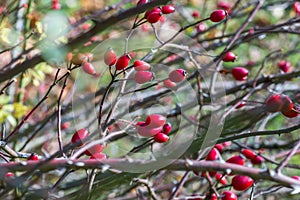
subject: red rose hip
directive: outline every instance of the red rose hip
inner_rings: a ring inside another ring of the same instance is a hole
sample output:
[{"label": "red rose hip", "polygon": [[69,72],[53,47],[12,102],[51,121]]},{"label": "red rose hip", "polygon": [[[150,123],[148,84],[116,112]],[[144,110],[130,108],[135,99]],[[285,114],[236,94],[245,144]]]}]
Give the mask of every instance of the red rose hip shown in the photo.
[{"label": "red rose hip", "polygon": [[247,69],[242,67],[236,67],[231,70],[232,75],[235,79],[239,81],[243,81],[247,79],[248,73],[249,73]]},{"label": "red rose hip", "polygon": [[82,146],[83,144],[82,140],[86,138],[89,134],[88,130],[83,128],[84,129],[81,129],[75,132],[72,137],[71,140],[72,143],[76,143],[79,142],[78,146]]},{"label": "red rose hip", "polygon": [[247,176],[237,175],[232,178],[232,185],[235,190],[239,191],[243,191],[248,189],[253,185],[254,181],[253,179]]},{"label": "red rose hip", "polygon": [[118,58],[117,62],[116,60],[116,66],[115,64],[116,70],[122,70],[128,66],[131,59],[131,57],[127,54],[125,55],[124,55]]},{"label": "red rose hip", "polygon": [[161,132],[157,133],[154,137],[154,141],[158,143],[164,143],[168,141],[169,140],[169,136],[168,136],[165,134]]},{"label": "red rose hip", "polygon": [[267,99],[265,103],[265,107],[268,112],[277,112],[281,110],[283,105],[282,99],[281,95],[277,94],[273,94],[275,95],[272,95]]},{"label": "red rose hip", "polygon": [[112,50],[114,49],[110,48],[105,52],[104,57],[104,63],[109,66],[111,66],[115,64],[116,62],[116,53]]},{"label": "red rose hip", "polygon": [[141,84],[151,81],[153,78],[153,73],[148,71],[137,71],[134,76],[134,79],[136,83]]},{"label": "red rose hip", "polygon": [[169,74],[169,80],[176,83],[180,82],[184,80],[186,75],[186,71],[182,69],[178,69],[173,71]]},{"label": "red rose hip", "polygon": [[234,62],[237,58],[237,56],[232,52],[227,52],[222,59],[224,62]]},{"label": "red rose hip", "polygon": [[175,12],[175,7],[171,5],[165,5],[167,6],[162,6],[161,10],[163,14],[169,14]]},{"label": "red rose hip", "polygon": [[147,126],[152,127],[154,128],[159,127],[164,125],[166,121],[166,118],[163,116],[159,114],[153,114],[149,115],[146,119],[146,122]]},{"label": "red rose hip", "polygon": [[221,195],[221,200],[237,200],[238,199],[236,194],[234,192],[230,191],[224,191]]},{"label": "red rose hip", "polygon": [[219,22],[225,19],[226,15],[227,15],[226,11],[222,10],[216,10],[212,12],[210,16],[210,20],[213,22]]}]

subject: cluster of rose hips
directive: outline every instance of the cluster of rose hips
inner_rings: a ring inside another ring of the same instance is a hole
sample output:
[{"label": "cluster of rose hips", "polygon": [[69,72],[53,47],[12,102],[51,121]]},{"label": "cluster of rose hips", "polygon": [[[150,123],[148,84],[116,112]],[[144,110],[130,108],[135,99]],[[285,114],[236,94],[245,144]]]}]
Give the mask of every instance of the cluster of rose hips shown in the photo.
[{"label": "cluster of rose hips", "polygon": [[144,137],[153,137],[154,141],[160,143],[164,143],[168,141],[169,140],[169,136],[168,135],[171,131],[172,127],[171,124],[166,122],[166,118],[163,116],[159,114],[152,114],[147,117],[145,122],[141,121],[136,123],[136,127],[138,134]]},{"label": "cluster of rose hips", "polygon": [[[104,57],[104,63],[110,67],[114,65],[116,70],[123,70],[127,68],[132,58],[131,53],[128,53],[123,55],[118,58],[116,54],[111,47],[105,52]],[[139,84],[143,84],[150,81],[154,78],[154,73],[148,70],[152,69],[151,68],[150,64],[144,61],[140,60],[135,60],[133,64],[133,66],[136,72],[135,71],[134,78],[133,78],[135,82]],[[168,79],[164,80],[164,85],[165,87],[170,88],[176,87],[176,83],[183,81],[186,75],[186,74],[185,70],[181,69],[177,69],[169,73]]]},{"label": "cluster of rose hips", "polygon": [[[243,175],[237,175],[232,173],[228,174],[223,174],[213,171],[209,172],[202,172],[201,176],[204,177],[208,175],[213,178],[214,177],[217,182],[223,185],[228,185],[227,177],[230,176],[234,176],[232,177],[230,187],[231,185],[233,189],[237,191],[243,191],[247,190],[253,185],[254,181],[251,177]],[[240,151],[240,155],[235,155],[227,159],[227,160],[224,162],[244,166],[247,158],[253,165],[259,165],[263,163],[264,159],[259,155],[258,155],[253,151],[249,149],[243,149]],[[227,142],[220,144],[216,144],[210,151],[207,155],[205,159],[208,161],[213,161],[222,160],[221,153],[224,149],[224,147],[228,146],[232,143],[228,142]],[[237,195],[232,191],[229,190],[222,193],[221,192],[220,198],[223,200],[235,200],[237,199]],[[211,194],[210,199],[217,199],[217,198],[216,194]]]},{"label": "cluster of rose hips", "polygon": [[274,94],[272,95],[266,99],[265,103],[265,107],[266,111],[273,113],[278,112],[280,112],[285,116],[289,118],[292,118],[297,117],[300,111],[299,107],[293,103],[293,102],[289,97],[285,95]]},{"label": "cluster of rose hips", "polygon": [[[160,7],[156,7],[152,9],[147,11],[144,16],[144,20],[145,19],[150,23],[155,23],[159,21],[163,15],[164,14],[170,14],[174,12],[175,12],[175,7],[172,5],[167,5]],[[137,4],[137,5],[141,5],[149,2],[147,1],[149,0],[140,0]]]},{"label": "cluster of rose hips", "polygon": [[52,0],[52,9],[55,10],[60,10],[61,8],[61,3],[60,5],[59,0]]},{"label": "cluster of rose hips", "polygon": [[[90,156],[90,159],[101,159],[106,158],[106,154],[102,153],[101,152],[105,149],[106,145],[104,144],[98,144],[91,147],[85,151],[84,152],[85,155]],[[78,144],[77,148],[78,147],[80,147],[84,145],[83,140],[89,136],[89,131],[86,129],[84,128],[79,130],[74,133],[71,139],[71,143],[74,144]]]},{"label": "cluster of rose hips", "polygon": [[[231,73],[235,80],[241,81],[245,81],[246,80],[249,73],[249,72],[246,68],[242,67],[235,67],[231,69]],[[228,52],[222,57],[222,61],[225,62],[233,62],[237,60],[237,56],[232,52]]]}]

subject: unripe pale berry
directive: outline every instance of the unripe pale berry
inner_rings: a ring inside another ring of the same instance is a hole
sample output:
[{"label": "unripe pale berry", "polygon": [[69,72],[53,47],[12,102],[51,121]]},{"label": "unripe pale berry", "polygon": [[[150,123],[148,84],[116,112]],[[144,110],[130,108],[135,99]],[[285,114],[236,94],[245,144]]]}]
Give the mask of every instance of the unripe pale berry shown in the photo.
[{"label": "unripe pale berry", "polygon": [[227,163],[230,163],[240,165],[244,165],[245,161],[241,156],[237,155],[235,156],[233,156],[226,160]]},{"label": "unripe pale berry", "polygon": [[171,124],[169,123],[167,123],[163,125],[162,132],[165,134],[169,134],[171,132],[172,128]]},{"label": "unripe pale berry", "polygon": [[87,62],[85,62],[82,67],[83,71],[87,73],[87,74],[94,75],[96,74],[95,68],[94,67],[91,63]]},{"label": "unripe pale berry", "polygon": [[226,11],[222,10],[216,10],[212,12],[210,16],[210,20],[213,22],[219,22],[223,20],[223,18],[224,20],[227,14]]},{"label": "unripe pale berry", "polygon": [[97,144],[93,146],[88,149],[83,153],[88,156],[93,156],[97,154],[98,154],[105,149],[106,145],[104,144]]},{"label": "unripe pale berry", "polygon": [[203,32],[207,29],[207,25],[204,23],[200,23],[196,25],[196,28],[197,32]]},{"label": "unripe pale berry", "polygon": [[231,183],[234,189],[238,191],[242,191],[246,190],[252,186],[254,182],[255,181],[251,178],[247,176],[237,175],[235,175],[232,179],[232,183]]},{"label": "unripe pale berry", "polygon": [[274,94],[272,95],[268,98],[267,99],[265,103],[265,107],[268,112],[277,112],[281,110],[283,105],[282,99],[281,95],[277,94]]},{"label": "unripe pale berry", "polygon": [[252,159],[256,156],[255,152],[251,151],[253,150],[248,149],[244,149],[240,152],[248,159]]},{"label": "unripe pale berry", "polygon": [[182,69],[178,69],[173,71],[169,74],[169,80],[176,83],[180,82],[184,80],[186,75],[186,71]]},{"label": "unripe pale berry", "polygon": [[27,159],[28,160],[36,161],[39,160],[38,155],[34,153],[30,155]]},{"label": "unripe pale berry", "polygon": [[231,70],[232,75],[235,79],[239,81],[242,81],[246,80],[249,72],[246,68],[240,67],[236,67]]},{"label": "unripe pale berry", "polygon": [[145,121],[148,127],[157,128],[155,127],[160,127],[164,125],[166,121],[166,118],[163,116],[159,114],[153,114],[149,115],[146,119],[146,121]]},{"label": "unripe pale berry", "polygon": [[222,59],[224,62],[234,62],[237,58],[237,56],[232,52],[227,52]]},{"label": "unripe pale berry", "polygon": [[213,148],[213,150],[212,148],[208,154],[207,153],[206,160],[211,161],[217,160],[219,156],[219,151],[215,148]]},{"label": "unripe pale berry", "polygon": [[151,81],[153,78],[153,73],[149,71],[137,71],[134,76],[134,79],[136,83],[141,84]]},{"label": "unripe pale berry", "polygon": [[167,6],[162,6],[161,9],[162,13],[165,14],[169,14],[175,12],[175,7],[171,5],[165,5]]},{"label": "unripe pale berry", "polygon": [[144,61],[140,60],[136,60],[133,65],[134,65],[134,69],[137,71],[146,71],[150,69],[150,64]]},{"label": "unripe pale berry", "polygon": [[221,200],[237,200],[238,199],[236,194],[234,192],[230,191],[224,191],[221,195]]},{"label": "unripe pale berry", "polygon": [[86,138],[89,134],[88,130],[83,128],[84,129],[81,129],[75,132],[72,137],[71,140],[72,143],[76,143],[79,142],[78,146],[82,146],[83,144],[82,140]]},{"label": "unripe pale berry", "polygon": [[169,140],[169,136],[168,136],[165,134],[161,132],[157,133],[154,137],[154,141],[158,143],[164,143],[168,141]]},{"label": "unripe pale berry", "polygon": [[166,80],[164,80],[164,86],[167,88],[172,88],[176,87],[177,84],[176,83],[171,81],[168,79]]},{"label": "unripe pale berry", "polygon": [[291,66],[291,63],[287,61],[283,60],[281,60],[280,62],[279,60],[278,67],[279,67],[281,71],[285,72],[285,73],[289,71]]},{"label": "unripe pale berry", "polygon": [[111,66],[115,64],[116,62],[116,53],[112,50],[114,49],[110,48],[105,52],[104,57],[104,61],[106,65]]},{"label": "unripe pale berry", "polygon": [[126,54],[127,55],[124,55],[118,58],[118,59],[115,66],[116,68],[116,70],[122,70],[128,66],[131,58],[130,56]]}]

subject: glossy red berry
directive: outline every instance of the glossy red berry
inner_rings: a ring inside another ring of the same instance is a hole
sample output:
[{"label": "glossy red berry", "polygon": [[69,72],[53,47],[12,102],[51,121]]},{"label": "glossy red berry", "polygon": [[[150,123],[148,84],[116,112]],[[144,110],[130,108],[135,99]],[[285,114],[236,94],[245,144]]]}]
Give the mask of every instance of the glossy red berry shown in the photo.
[{"label": "glossy red berry", "polygon": [[198,11],[193,11],[192,14],[193,17],[196,18],[200,17],[200,15]]},{"label": "glossy red berry", "polygon": [[217,200],[218,199],[216,194],[214,192],[210,197],[210,199],[208,200]]},{"label": "glossy red berry", "polygon": [[7,177],[13,177],[14,175],[15,174],[11,172],[8,172],[4,175]]},{"label": "glossy red berry", "polygon": [[130,56],[126,54],[127,55],[124,55],[118,58],[118,59],[115,66],[116,68],[116,70],[122,70],[126,68],[128,66],[131,59],[131,58]]},{"label": "glossy red berry", "polygon": [[151,23],[155,23],[159,21],[162,15],[162,13],[160,9],[161,8],[156,8],[152,9],[152,10],[145,13],[145,17],[148,22]]},{"label": "glossy red berry", "polygon": [[82,146],[83,144],[82,140],[86,138],[86,136],[87,138],[89,134],[88,130],[83,128],[84,129],[81,129],[75,132],[72,137],[71,140],[72,143],[77,143],[77,142],[79,143],[78,146]]},{"label": "glossy red berry", "polygon": [[114,52],[112,48],[110,48],[105,52],[104,57],[104,63],[109,66],[111,66],[115,64],[116,62],[116,58],[117,60],[116,55],[116,53]]},{"label": "glossy red berry", "polygon": [[300,176],[292,176],[291,178],[296,179],[294,180],[300,181]]},{"label": "glossy red berry", "polygon": [[296,14],[300,14],[300,2],[298,1],[296,2],[294,2],[293,5],[293,10],[294,10]]},{"label": "glossy red berry", "polygon": [[230,15],[231,10],[231,6],[232,7],[229,3],[221,1],[219,3],[218,1],[217,7],[220,9],[226,10]]},{"label": "glossy red berry", "polygon": [[61,8],[61,4],[58,2],[54,1],[52,4],[52,9],[55,10],[60,10]]},{"label": "glossy red berry", "polygon": [[218,149],[219,152],[223,152],[222,151],[224,147],[222,144],[217,144],[213,147],[217,149]]},{"label": "glossy red berry", "polygon": [[256,156],[255,152],[249,149],[244,149],[240,152],[248,159],[252,159]]},{"label": "glossy red berry", "polygon": [[167,123],[163,125],[162,132],[165,134],[169,134],[171,132],[172,128],[171,124],[169,123]]},{"label": "glossy red berry", "polygon": [[258,156],[256,156],[250,160],[252,164],[257,165],[259,165],[263,163],[264,161],[264,159],[260,156],[256,155]]},{"label": "glossy red berry", "polygon": [[207,153],[206,160],[211,161],[217,160],[219,156],[219,151],[215,148],[213,148],[213,150],[212,148],[208,154]]},{"label": "glossy red berry", "polygon": [[227,15],[226,11],[222,10],[216,10],[212,12],[210,16],[210,20],[213,22],[219,22],[225,19],[226,15]]},{"label": "glossy red berry", "polygon": [[165,134],[161,132],[157,133],[154,137],[154,141],[158,143],[164,143],[168,141],[169,140],[169,136],[168,136]]},{"label": "glossy red berry", "polygon": [[87,73],[87,74],[94,75],[96,74],[95,68],[94,67],[91,63],[87,62],[85,62],[82,67],[83,71]]},{"label": "glossy red berry", "polygon": [[149,0],[139,0],[137,4],[137,5],[141,5],[145,4],[149,2]]},{"label": "glossy red berry", "polygon": [[150,64],[144,61],[140,60],[136,60],[133,65],[134,65],[134,69],[137,71],[146,71],[150,69]]},{"label": "glossy red berry", "polygon": [[246,104],[247,103],[243,101],[239,101],[234,104],[237,105],[236,108],[237,109],[244,107]]},{"label": "glossy red berry", "polygon": [[85,155],[90,156],[96,155],[98,154],[105,149],[106,145],[104,144],[97,144],[93,146],[88,149],[84,152]]},{"label": "glossy red berry", "polygon": [[166,80],[164,80],[164,86],[167,88],[171,88],[169,89],[176,87],[177,84],[176,83],[171,81],[168,79]]},{"label": "glossy red berry", "polygon": [[224,62],[234,62],[237,58],[237,56],[232,52],[227,52],[222,59]]},{"label": "glossy red berry", "polygon": [[279,60],[278,67],[279,67],[281,71],[285,72],[285,73],[289,71],[291,67],[291,63],[287,61],[283,60],[281,60],[280,62]]},{"label": "glossy red berry", "polygon": [[268,112],[277,112],[281,110],[283,105],[282,99],[281,95],[277,94],[274,94],[272,95],[268,98],[267,99],[265,103],[265,107]]},{"label": "glossy red berry", "polygon": [[298,116],[298,112],[296,111],[294,106],[295,106],[291,99],[287,96],[282,96],[281,99],[283,103],[282,110],[281,108],[281,113],[285,116],[289,118],[293,118]]},{"label": "glossy red berry", "polygon": [[102,153],[97,153],[91,156],[90,155],[90,159],[106,159],[106,154]]},{"label": "glossy red berry", "polygon": [[30,155],[27,159],[28,160],[36,161],[40,159],[39,158],[37,154],[34,153]]},{"label": "glossy red berry", "polygon": [[161,9],[162,13],[165,14],[169,14],[175,12],[175,7],[171,5],[165,5],[167,6],[162,6]]},{"label": "glossy red berry", "polygon": [[236,194],[234,192],[230,191],[224,191],[221,195],[221,200],[237,200],[238,199]]},{"label": "glossy red berry", "polygon": [[244,165],[245,163],[245,161],[241,156],[237,155],[235,156],[233,156],[226,160],[227,163],[230,163],[240,165]]},{"label": "glossy red berry", "polygon": [[65,122],[61,124],[61,129],[63,130],[68,129],[71,125],[71,123],[69,122]]},{"label": "glossy red berry", "polygon": [[146,125],[138,125],[136,126],[138,134],[141,136],[146,137],[150,137],[154,136],[160,132],[161,132],[161,127],[152,128],[145,124]]},{"label": "glossy red berry", "polygon": [[166,121],[166,118],[163,116],[159,114],[153,114],[149,115],[146,119],[146,121],[145,121],[148,127],[157,128],[155,127],[160,127],[164,125]]},{"label": "glossy red berry", "polygon": [[169,74],[169,80],[176,83],[180,82],[184,80],[186,76],[186,71],[182,69],[178,69],[173,71]]},{"label": "glossy red berry", "polygon": [[222,175],[224,174],[218,174],[218,172],[215,176],[216,180],[218,181],[223,185],[229,184],[228,183],[228,182],[225,176]]},{"label": "glossy red berry", "polygon": [[134,78],[135,82],[139,84],[143,84],[152,80],[153,78],[153,73],[149,71],[137,71],[134,76]]},{"label": "glossy red berry", "polygon": [[237,175],[235,175],[232,179],[232,183],[231,183],[234,189],[238,191],[243,191],[248,189],[253,185],[254,181],[253,179],[247,176]]},{"label": "glossy red berry", "polygon": [[247,79],[248,73],[249,73],[247,69],[242,67],[236,67],[232,69],[231,72],[234,78],[239,81],[243,81]]}]

